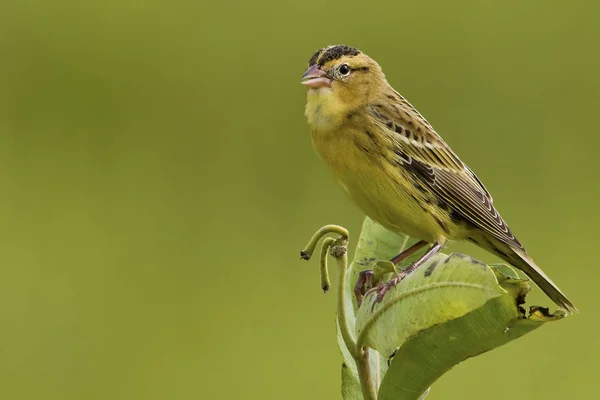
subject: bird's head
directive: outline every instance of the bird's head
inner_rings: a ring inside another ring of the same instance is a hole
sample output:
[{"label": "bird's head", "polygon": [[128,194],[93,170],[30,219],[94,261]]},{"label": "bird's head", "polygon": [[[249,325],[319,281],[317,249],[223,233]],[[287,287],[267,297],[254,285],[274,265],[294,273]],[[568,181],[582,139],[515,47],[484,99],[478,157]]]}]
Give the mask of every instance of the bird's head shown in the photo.
[{"label": "bird's head", "polygon": [[307,105],[307,115],[309,122],[326,119],[330,121],[337,120],[363,105],[368,103],[382,92],[383,87],[387,86],[387,82],[379,65],[371,58],[357,49],[343,45],[327,46],[318,51],[311,57],[307,70],[302,77],[301,83],[308,88]]}]

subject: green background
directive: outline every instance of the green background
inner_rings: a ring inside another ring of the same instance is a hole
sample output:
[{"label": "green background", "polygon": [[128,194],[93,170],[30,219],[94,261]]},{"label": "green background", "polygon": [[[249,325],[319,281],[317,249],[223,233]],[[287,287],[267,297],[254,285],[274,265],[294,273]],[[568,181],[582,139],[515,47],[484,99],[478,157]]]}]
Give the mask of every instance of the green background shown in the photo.
[{"label": "green background", "polygon": [[[320,293],[317,262],[301,263],[298,253],[315,229],[329,222],[344,225],[357,237],[363,215],[345,199],[312,149],[304,116],[305,88],[298,83],[312,53],[325,45],[343,43],[359,47],[382,65],[391,83],[420,110],[486,184],[506,220],[534,258],[580,308],[582,314],[545,327],[509,345],[461,364],[435,384],[429,399],[590,398],[597,392],[600,354],[596,309],[600,274],[596,265],[599,216],[598,111],[600,106],[599,3],[592,1],[309,1],[62,1],[1,1],[0,14],[0,398],[9,399],[339,399],[340,361],[335,335],[335,297]],[[495,259],[470,245],[458,244],[451,247],[491,262]]]}]

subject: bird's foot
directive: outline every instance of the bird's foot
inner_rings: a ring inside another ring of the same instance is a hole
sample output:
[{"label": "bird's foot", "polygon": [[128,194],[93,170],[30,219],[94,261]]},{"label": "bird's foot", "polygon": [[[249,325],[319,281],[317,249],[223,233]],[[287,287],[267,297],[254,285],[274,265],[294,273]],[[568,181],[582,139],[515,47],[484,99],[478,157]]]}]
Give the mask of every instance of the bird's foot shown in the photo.
[{"label": "bird's foot", "polygon": [[386,293],[396,286],[400,282],[405,278],[408,274],[404,272],[400,272],[395,276],[384,284],[381,288],[377,290],[377,294],[375,302],[373,304],[373,308],[377,303],[381,303]]},{"label": "bird's foot", "polygon": [[362,303],[363,298],[365,294],[369,289],[373,288],[373,284],[374,270],[364,270],[359,273],[358,279],[354,288],[354,292],[356,299],[358,308]]}]

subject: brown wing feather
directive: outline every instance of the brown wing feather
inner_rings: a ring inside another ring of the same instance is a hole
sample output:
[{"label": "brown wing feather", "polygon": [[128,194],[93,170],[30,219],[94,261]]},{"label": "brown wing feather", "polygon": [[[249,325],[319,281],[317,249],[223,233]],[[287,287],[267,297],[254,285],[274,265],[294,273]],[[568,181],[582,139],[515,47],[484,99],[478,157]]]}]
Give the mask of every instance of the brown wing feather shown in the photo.
[{"label": "brown wing feather", "polygon": [[465,171],[465,166],[433,129],[429,123],[405,100],[400,95],[396,102],[390,103],[376,104],[371,106],[371,114],[377,119],[382,122],[383,128],[393,131],[393,136],[407,155],[441,169],[446,169],[460,173]]},{"label": "brown wing feather", "polygon": [[492,197],[478,178],[456,155],[434,130],[431,126],[405,99],[398,95],[397,100],[393,103],[372,105],[370,112],[383,129],[388,129],[397,146],[396,152],[400,164],[417,179],[428,187],[452,213],[463,218],[467,222],[508,244],[522,248],[493,205]]}]

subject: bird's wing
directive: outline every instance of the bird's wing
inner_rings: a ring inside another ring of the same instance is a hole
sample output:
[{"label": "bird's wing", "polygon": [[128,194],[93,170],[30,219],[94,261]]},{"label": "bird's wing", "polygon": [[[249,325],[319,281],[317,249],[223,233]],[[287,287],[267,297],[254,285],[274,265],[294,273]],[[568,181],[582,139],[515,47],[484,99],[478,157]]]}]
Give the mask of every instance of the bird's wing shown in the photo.
[{"label": "bird's wing", "polygon": [[418,182],[427,187],[439,198],[441,204],[476,227],[508,244],[522,248],[494,207],[492,198],[479,179],[456,155],[434,130],[431,126],[408,102],[398,95],[397,101],[385,104],[375,104],[370,106],[369,112],[382,129],[387,129],[393,138],[396,145],[395,151],[399,165],[409,171]]}]

